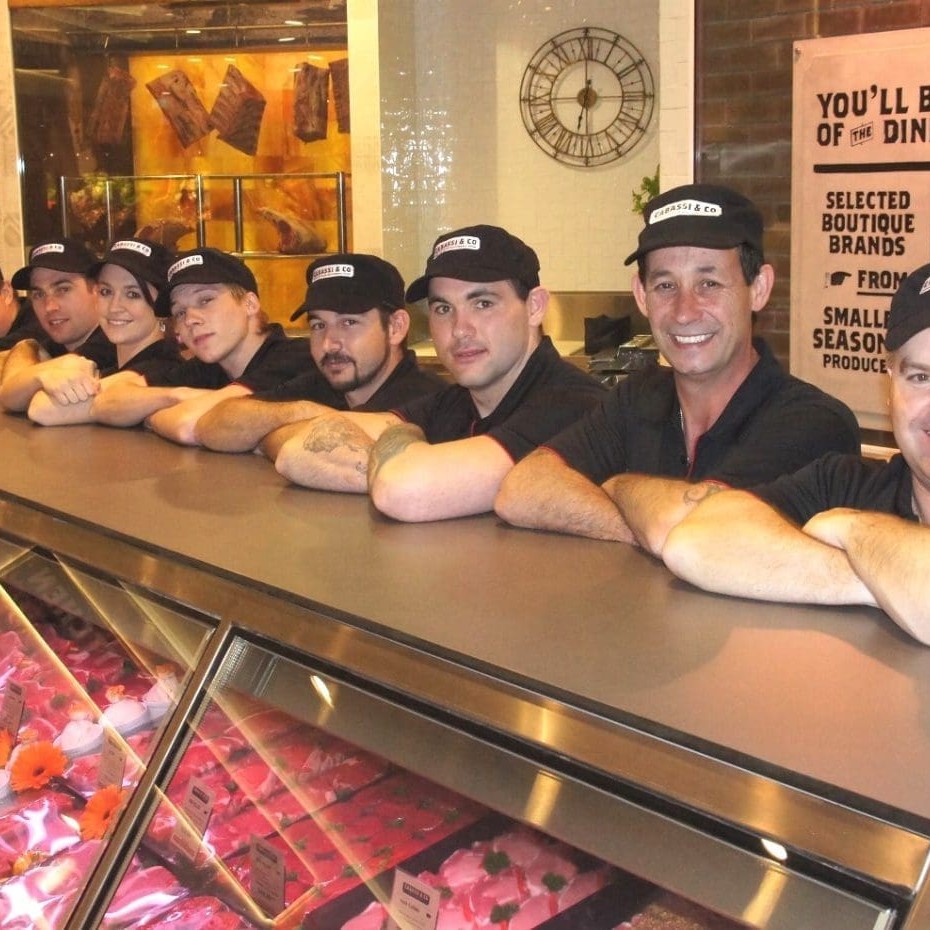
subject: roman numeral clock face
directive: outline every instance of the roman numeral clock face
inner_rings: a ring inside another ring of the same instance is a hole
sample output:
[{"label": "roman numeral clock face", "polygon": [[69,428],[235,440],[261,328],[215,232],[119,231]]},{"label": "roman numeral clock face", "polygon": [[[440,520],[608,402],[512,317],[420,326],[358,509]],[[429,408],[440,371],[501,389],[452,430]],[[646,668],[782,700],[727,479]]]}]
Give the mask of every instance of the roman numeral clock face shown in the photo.
[{"label": "roman numeral clock face", "polygon": [[655,92],[650,68],[636,47],[615,32],[595,27],[580,27],[563,32],[550,39],[538,49],[525,70],[520,93],[522,115],[525,127],[536,144],[549,155],[559,161],[582,167],[592,167],[613,162],[630,152],[644,135],[653,115]]}]

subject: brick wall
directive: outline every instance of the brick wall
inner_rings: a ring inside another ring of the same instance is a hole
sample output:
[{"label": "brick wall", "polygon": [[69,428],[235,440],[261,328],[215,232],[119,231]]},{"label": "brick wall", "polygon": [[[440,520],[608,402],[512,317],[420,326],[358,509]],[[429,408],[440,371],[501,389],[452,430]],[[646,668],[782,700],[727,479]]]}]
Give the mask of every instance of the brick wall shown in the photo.
[{"label": "brick wall", "polygon": [[696,179],[731,184],[759,203],[766,221],[766,253],[776,270],[776,288],[768,308],[759,318],[758,331],[768,338],[778,356],[788,365],[790,250],[792,49],[794,40],[930,26],[930,0],[755,0],[750,4],[731,0],[696,0]]}]

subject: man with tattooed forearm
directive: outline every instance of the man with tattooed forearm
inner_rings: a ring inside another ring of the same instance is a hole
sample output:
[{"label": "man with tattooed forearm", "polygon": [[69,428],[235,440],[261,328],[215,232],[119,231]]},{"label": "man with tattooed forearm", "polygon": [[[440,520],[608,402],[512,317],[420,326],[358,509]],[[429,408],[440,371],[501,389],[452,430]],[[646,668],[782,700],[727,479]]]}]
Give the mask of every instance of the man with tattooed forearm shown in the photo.
[{"label": "man with tattooed forearm", "polygon": [[310,487],[370,494],[374,505],[385,514],[407,521],[427,521],[490,511],[502,479],[516,462],[596,404],[605,393],[593,378],[563,360],[541,330],[549,294],[540,284],[538,256],[527,244],[499,227],[480,225],[444,234],[436,240],[424,273],[406,292],[408,302],[427,298],[430,331],[438,357],[457,382],[444,390],[397,407],[387,414],[350,412],[317,417],[283,444],[276,456],[276,469],[289,480]]},{"label": "man with tattooed forearm", "polygon": [[886,462],[833,453],[817,460],[797,472],[749,490],[725,490],[710,481],[695,484],[622,475],[608,483],[608,490],[641,544],[660,557],[675,574],[706,590],[757,599],[798,603],[878,606],[912,637],[930,646],[930,351],[930,263],[906,277],[892,300],[885,335],[892,429],[901,452]]}]

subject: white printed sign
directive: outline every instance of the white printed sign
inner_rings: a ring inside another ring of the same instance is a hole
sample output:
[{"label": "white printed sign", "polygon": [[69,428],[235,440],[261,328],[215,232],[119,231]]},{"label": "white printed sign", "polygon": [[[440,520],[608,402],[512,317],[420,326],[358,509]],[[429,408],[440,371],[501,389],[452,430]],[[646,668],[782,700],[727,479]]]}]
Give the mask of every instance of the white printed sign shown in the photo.
[{"label": "white printed sign", "polygon": [[930,30],[918,29],[796,42],[793,90],[791,265],[791,371],[840,398],[855,411],[862,427],[888,430],[884,345],[886,317],[893,292],[908,273],[930,260],[930,72],[926,65],[930,47]]}]

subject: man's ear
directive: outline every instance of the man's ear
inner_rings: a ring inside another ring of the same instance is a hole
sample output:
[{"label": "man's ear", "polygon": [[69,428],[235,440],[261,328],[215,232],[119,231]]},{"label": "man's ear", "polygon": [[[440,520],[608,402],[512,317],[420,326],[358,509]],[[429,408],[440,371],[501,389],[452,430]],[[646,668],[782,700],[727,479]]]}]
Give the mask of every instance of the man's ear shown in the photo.
[{"label": "man's ear", "polygon": [[259,314],[261,310],[260,301],[258,295],[253,292],[247,292],[244,299],[247,312],[249,316],[255,316]]},{"label": "man's ear", "polygon": [[550,295],[548,290],[541,286],[537,286],[530,291],[527,297],[528,317],[531,326],[541,326],[549,304]]},{"label": "man's ear", "polygon": [[774,283],[774,269],[772,265],[768,264],[763,264],[760,269],[758,274],[750,286],[752,297],[752,312],[756,313],[762,310],[768,302]]},{"label": "man's ear", "polygon": [[388,319],[387,331],[388,335],[389,343],[396,346],[402,344],[408,334],[411,322],[410,315],[406,309],[400,308],[392,312]]}]

